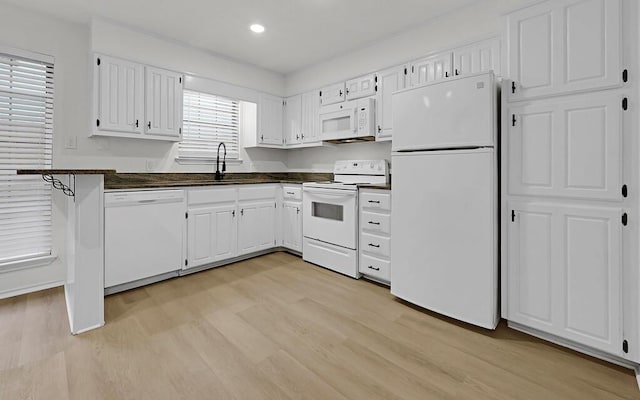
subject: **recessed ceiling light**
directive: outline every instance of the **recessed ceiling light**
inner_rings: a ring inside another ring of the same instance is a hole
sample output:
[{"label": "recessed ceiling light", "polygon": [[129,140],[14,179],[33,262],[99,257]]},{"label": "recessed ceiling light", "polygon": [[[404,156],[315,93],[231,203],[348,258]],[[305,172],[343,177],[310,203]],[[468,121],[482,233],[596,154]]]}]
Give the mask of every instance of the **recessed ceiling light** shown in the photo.
[{"label": "recessed ceiling light", "polygon": [[255,32],[256,33],[263,33],[265,30],[264,26],[259,24],[252,24],[250,27],[251,31]]}]

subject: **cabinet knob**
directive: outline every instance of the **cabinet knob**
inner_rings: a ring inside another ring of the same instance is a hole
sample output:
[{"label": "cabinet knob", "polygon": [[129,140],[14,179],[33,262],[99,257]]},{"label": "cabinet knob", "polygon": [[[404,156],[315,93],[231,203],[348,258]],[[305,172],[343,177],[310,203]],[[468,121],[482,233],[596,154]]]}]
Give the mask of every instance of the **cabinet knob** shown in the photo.
[{"label": "cabinet knob", "polygon": [[265,140],[264,139],[264,137],[262,134],[260,137],[261,141]]},{"label": "cabinet knob", "polygon": [[148,129],[152,128],[151,127],[151,121],[149,121],[147,125]]},{"label": "cabinet knob", "polygon": [[135,125],[137,127],[139,127],[139,120],[136,120]]},{"label": "cabinet knob", "polygon": [[235,217],[235,210],[232,210],[232,217],[236,218]]},{"label": "cabinet knob", "polygon": [[301,209],[297,208],[296,209],[297,214],[299,214],[300,210]]},{"label": "cabinet knob", "polygon": [[369,265],[368,268],[376,271],[378,271],[381,269],[378,267],[374,267],[371,265]]},{"label": "cabinet knob", "polygon": [[380,248],[380,245],[378,244],[369,243],[368,246],[376,248]]}]

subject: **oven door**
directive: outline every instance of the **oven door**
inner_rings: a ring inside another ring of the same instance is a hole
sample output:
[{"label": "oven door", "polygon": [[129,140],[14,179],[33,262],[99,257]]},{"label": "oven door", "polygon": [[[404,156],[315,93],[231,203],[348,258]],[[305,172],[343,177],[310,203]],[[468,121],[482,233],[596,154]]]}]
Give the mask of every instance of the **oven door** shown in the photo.
[{"label": "oven door", "polygon": [[347,248],[356,250],[357,222],[357,191],[323,188],[304,187],[303,192],[303,233],[305,237],[315,239]]}]

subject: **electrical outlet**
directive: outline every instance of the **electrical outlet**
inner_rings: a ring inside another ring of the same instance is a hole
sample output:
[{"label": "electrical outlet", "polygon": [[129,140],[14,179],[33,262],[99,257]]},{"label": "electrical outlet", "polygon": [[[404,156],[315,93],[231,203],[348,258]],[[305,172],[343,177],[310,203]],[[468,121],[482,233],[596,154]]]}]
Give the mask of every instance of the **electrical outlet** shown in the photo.
[{"label": "electrical outlet", "polygon": [[147,160],[146,163],[146,171],[149,172],[153,172],[156,168],[156,161],[154,160]]},{"label": "electrical outlet", "polygon": [[65,149],[77,149],[77,136],[66,136],[65,139]]}]

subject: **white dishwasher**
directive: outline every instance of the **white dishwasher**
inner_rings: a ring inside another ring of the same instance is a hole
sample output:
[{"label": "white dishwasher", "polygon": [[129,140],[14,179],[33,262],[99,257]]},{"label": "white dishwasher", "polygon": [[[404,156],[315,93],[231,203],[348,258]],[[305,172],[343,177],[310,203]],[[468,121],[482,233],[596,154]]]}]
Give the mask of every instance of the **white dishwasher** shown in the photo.
[{"label": "white dishwasher", "polygon": [[[145,191],[141,190],[105,193],[105,247],[104,281],[106,289],[180,270],[184,261],[186,198],[183,190],[159,190]],[[152,282],[152,280],[120,289],[124,290]],[[120,290],[105,290],[106,293],[112,293]]]}]

